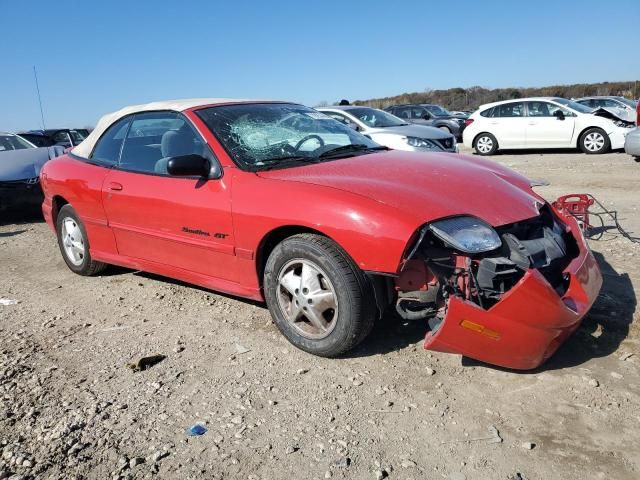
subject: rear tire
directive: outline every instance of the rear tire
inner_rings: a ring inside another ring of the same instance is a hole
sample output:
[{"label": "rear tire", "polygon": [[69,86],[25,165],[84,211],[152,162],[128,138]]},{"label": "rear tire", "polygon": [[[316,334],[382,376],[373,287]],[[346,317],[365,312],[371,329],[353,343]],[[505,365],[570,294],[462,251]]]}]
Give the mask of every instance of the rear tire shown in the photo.
[{"label": "rear tire", "polygon": [[107,265],[101,262],[93,261],[91,257],[88,238],[86,231],[76,212],[71,206],[67,204],[62,207],[58,213],[56,221],[56,229],[59,247],[66,264],[74,273],[85,276],[89,276],[94,275],[104,270]]},{"label": "rear tire", "polygon": [[324,357],[336,357],[354,348],[369,334],[375,321],[375,303],[370,285],[363,273],[346,253],[330,239],[317,234],[298,234],[284,240],[274,248],[267,261],[264,274],[264,293],[267,304],[277,327],[294,346],[309,353]]},{"label": "rear tire", "polygon": [[580,150],[584,153],[589,154],[602,154],[608,152],[611,146],[609,136],[602,129],[594,127],[595,128],[590,128],[583,133],[580,138],[579,143]]},{"label": "rear tire", "polygon": [[476,136],[473,143],[473,146],[477,154],[483,156],[487,156],[492,155],[496,153],[498,149],[498,143],[496,138],[492,134],[484,132]]}]

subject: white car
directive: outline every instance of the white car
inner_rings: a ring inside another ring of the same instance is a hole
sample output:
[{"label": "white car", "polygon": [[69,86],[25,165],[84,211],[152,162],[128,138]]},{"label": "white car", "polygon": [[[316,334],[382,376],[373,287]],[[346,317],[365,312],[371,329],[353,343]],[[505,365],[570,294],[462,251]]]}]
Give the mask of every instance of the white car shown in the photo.
[{"label": "white car", "polygon": [[337,106],[317,108],[317,110],[369,137],[377,143],[395,150],[414,151],[443,151],[453,153],[458,153],[458,147],[455,136],[447,131],[433,127],[408,123],[404,120],[388,112],[382,110],[361,106]]},{"label": "white car", "polygon": [[555,148],[578,148],[587,154],[600,154],[610,150],[623,148],[626,135],[634,124],[617,117],[610,112],[601,109],[595,111],[583,105],[563,98],[540,97],[504,101],[483,105],[467,119],[463,137],[464,146],[474,148],[479,155],[492,155],[500,149]]}]

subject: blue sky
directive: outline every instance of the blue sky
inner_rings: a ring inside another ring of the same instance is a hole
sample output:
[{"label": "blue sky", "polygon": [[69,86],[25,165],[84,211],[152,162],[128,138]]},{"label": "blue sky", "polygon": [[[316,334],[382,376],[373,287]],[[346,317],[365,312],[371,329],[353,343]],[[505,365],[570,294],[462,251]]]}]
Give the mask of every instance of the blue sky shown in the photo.
[{"label": "blue sky", "polygon": [[127,105],[162,99],[209,96],[288,99],[310,105],[344,98],[361,99],[435,88],[479,85],[489,87],[524,86],[640,79],[640,0],[620,0],[613,2],[587,0],[491,1],[459,0],[455,2],[368,0],[279,1],[113,0],[98,2],[57,0],[24,2],[0,0],[2,62],[0,66],[0,132],[40,127],[32,66],[37,65],[47,127],[90,126],[103,114]]}]

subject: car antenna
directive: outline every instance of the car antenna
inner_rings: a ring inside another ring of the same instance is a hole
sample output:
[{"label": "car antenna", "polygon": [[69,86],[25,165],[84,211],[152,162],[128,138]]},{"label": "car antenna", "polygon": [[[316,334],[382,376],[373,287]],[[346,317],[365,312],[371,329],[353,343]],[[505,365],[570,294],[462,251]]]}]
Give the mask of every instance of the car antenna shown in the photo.
[{"label": "car antenna", "polygon": [[33,69],[34,75],[37,92],[39,105],[41,116],[43,130],[46,130],[44,116],[39,87],[36,68],[34,64]]}]

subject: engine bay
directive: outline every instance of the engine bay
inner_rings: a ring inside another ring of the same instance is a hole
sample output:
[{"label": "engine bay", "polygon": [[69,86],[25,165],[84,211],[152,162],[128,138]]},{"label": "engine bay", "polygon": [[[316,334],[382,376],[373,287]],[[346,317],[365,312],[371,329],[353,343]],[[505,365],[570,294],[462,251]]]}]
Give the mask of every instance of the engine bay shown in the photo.
[{"label": "engine bay", "polygon": [[396,311],[403,318],[409,320],[428,319],[432,330],[436,330],[446,314],[447,300],[452,296],[471,302],[487,311],[519,282],[530,269],[538,270],[560,297],[564,294],[568,286],[568,278],[562,273],[579,252],[576,241],[567,228],[556,216],[549,206],[545,204],[537,217],[499,227],[495,229],[501,240],[501,246],[489,252],[474,255],[457,251],[435,235],[425,226],[420,229],[415,243],[404,261],[402,269],[395,283],[397,296]]}]

